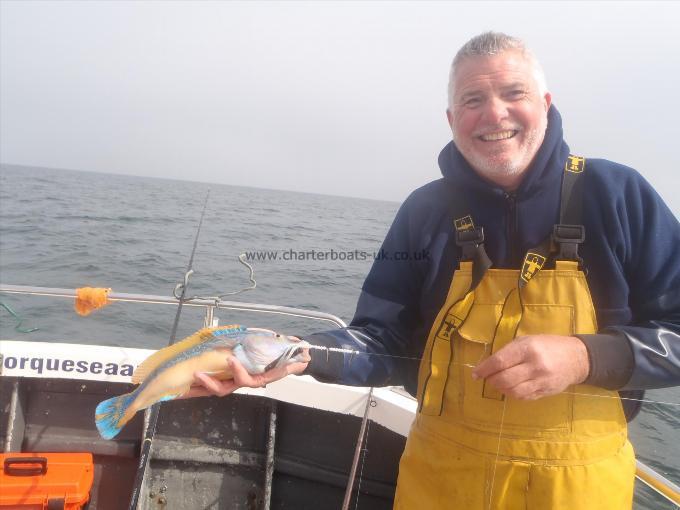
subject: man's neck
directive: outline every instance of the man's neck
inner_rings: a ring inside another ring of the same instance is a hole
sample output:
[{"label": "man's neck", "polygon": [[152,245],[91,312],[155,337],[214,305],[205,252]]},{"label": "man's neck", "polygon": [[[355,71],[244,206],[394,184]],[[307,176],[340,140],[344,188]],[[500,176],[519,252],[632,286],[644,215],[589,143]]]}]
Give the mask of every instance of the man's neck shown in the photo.
[{"label": "man's neck", "polygon": [[472,166],[474,172],[490,184],[499,187],[508,193],[513,193],[518,189],[526,174],[528,168],[516,173],[490,176],[485,174]]}]

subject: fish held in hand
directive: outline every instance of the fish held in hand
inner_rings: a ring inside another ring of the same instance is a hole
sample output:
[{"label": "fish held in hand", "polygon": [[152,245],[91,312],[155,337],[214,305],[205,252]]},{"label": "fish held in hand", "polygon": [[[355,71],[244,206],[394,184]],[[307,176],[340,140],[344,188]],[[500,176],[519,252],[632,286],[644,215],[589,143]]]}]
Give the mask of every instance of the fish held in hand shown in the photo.
[{"label": "fish held in hand", "polygon": [[95,409],[95,422],[101,436],[106,439],[114,438],[126,423],[139,411],[159,402],[175,399],[188,391],[194,381],[194,372],[202,372],[223,380],[234,378],[227,361],[229,357],[234,357],[252,374],[258,374],[273,368],[300,361],[307,361],[303,350],[308,347],[307,343],[269,330],[231,325],[202,329],[179,342],[157,351],[136,368],[132,376],[132,382],[141,385],[132,392],[103,401]]}]

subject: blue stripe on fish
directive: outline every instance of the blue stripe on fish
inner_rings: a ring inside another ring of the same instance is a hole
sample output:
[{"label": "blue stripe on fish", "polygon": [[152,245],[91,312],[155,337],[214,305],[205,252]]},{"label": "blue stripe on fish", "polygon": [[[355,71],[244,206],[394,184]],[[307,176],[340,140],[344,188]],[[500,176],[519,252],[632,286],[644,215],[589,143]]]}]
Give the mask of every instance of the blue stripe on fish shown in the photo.
[{"label": "blue stripe on fish", "polygon": [[119,423],[128,407],[134,399],[136,391],[103,401],[97,407],[95,413],[95,420],[96,426],[101,436],[105,439],[111,439],[117,435],[125,423]]},{"label": "blue stripe on fish", "polygon": [[247,328],[243,327],[234,327],[236,328],[224,329],[217,329],[211,332],[212,335],[215,336],[225,335],[229,335],[237,333],[242,333],[247,331]]},{"label": "blue stripe on fish", "polygon": [[[200,355],[205,352],[220,347],[232,349],[242,340],[240,338],[232,340],[228,338],[215,338],[215,332],[211,332],[214,337],[178,353],[172,358],[161,364],[151,372],[141,384],[138,389],[140,391],[153,381],[155,377],[167,369],[173,366],[183,362],[189,359]],[[246,332],[246,328],[240,328],[243,332],[238,329],[234,329],[220,333],[221,336],[229,335],[237,337]]]}]

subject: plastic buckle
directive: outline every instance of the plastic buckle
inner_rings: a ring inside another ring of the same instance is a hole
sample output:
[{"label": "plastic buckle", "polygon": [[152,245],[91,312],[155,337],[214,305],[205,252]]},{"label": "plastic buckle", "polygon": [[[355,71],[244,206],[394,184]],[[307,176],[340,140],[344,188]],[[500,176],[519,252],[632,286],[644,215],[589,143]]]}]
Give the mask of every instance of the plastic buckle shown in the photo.
[{"label": "plastic buckle", "polygon": [[462,260],[473,260],[479,246],[484,243],[484,236],[483,227],[478,227],[465,230],[456,230],[456,245],[462,248]]},{"label": "plastic buckle", "polygon": [[553,228],[552,240],[558,243],[571,243],[580,244],[585,241],[585,229],[583,225],[574,225],[556,224]]},{"label": "plastic buckle", "polygon": [[553,226],[552,241],[559,245],[559,253],[557,258],[560,260],[567,260],[578,261],[580,266],[583,267],[583,260],[578,254],[578,245],[585,241],[585,229],[583,225],[570,225],[558,224]]}]

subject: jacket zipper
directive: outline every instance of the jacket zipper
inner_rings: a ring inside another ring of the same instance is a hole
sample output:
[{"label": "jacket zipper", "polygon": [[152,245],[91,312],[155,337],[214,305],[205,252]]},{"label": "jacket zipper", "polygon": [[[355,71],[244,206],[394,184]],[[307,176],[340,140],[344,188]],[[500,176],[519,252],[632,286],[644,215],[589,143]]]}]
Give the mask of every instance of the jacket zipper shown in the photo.
[{"label": "jacket zipper", "polygon": [[518,247],[519,241],[518,236],[517,219],[516,196],[514,193],[506,193],[503,194],[507,205],[506,227],[507,245],[509,248],[509,264],[511,268],[518,264],[519,252]]}]

